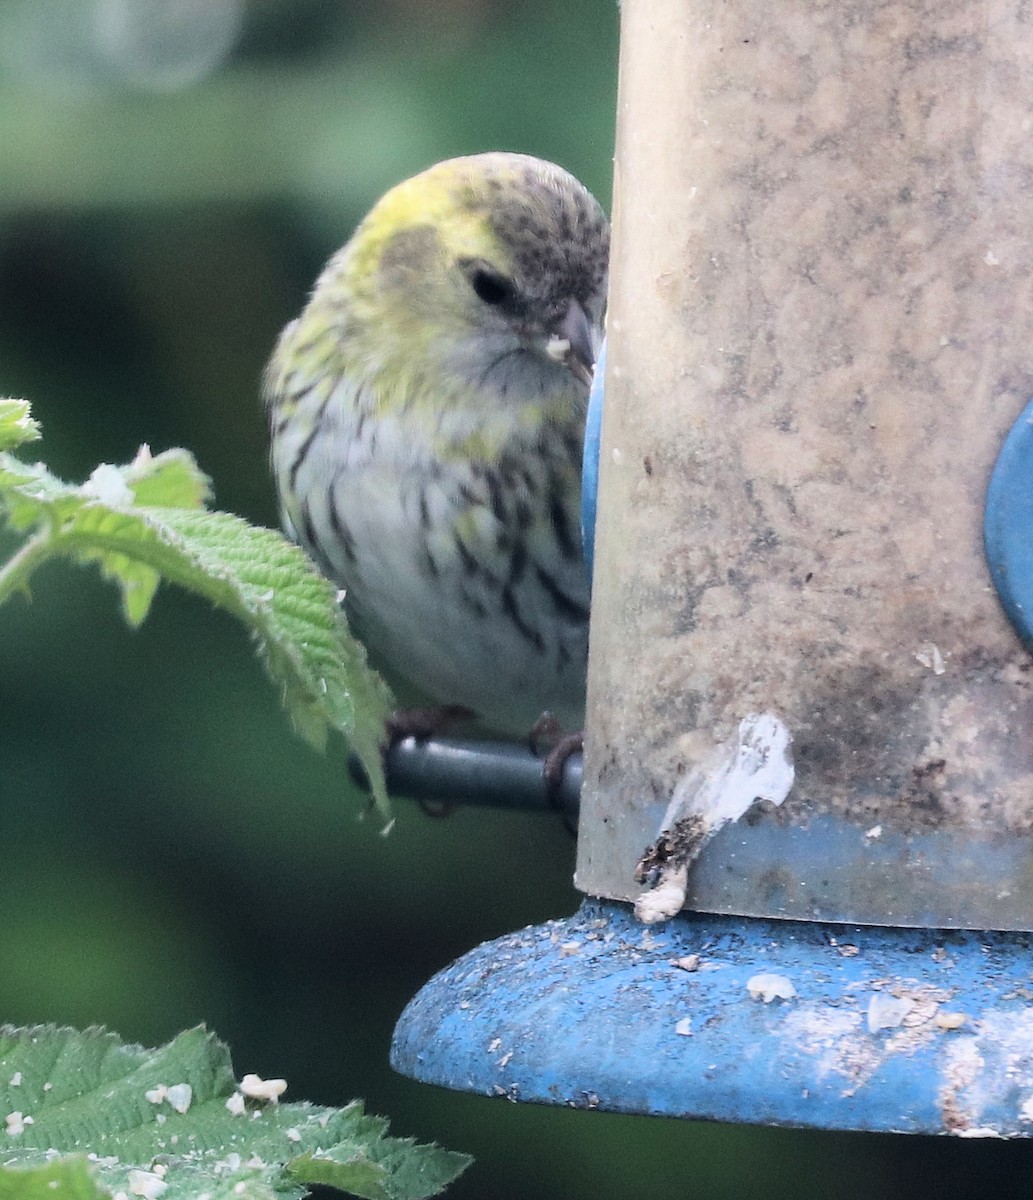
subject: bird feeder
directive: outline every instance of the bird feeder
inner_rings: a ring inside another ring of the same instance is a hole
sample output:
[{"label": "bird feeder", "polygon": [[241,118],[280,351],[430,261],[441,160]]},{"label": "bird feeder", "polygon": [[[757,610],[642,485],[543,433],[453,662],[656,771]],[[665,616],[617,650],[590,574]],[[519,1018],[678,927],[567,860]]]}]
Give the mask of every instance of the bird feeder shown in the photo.
[{"label": "bird feeder", "polygon": [[395,1034],[394,1066],[427,1082],[526,1100],[632,1112],[842,1128],[1014,1136],[1033,1133],[1033,436],[1033,114],[1026,85],[1033,53],[1022,7],[1011,0],[959,0],[930,9],[916,0],[721,4],[713,0],[631,0],[623,5],[614,230],[594,574],[588,711],[576,883],[589,898],[577,915],[483,945],[437,976],[408,1007]]}]

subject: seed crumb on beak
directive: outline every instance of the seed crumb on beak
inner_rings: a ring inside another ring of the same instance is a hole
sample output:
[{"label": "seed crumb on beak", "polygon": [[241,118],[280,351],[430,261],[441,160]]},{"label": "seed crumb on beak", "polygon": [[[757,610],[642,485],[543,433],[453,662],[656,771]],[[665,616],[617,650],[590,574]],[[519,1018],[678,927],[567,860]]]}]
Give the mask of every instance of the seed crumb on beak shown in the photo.
[{"label": "seed crumb on beak", "polygon": [[596,337],[591,323],[583,306],[575,299],[571,299],[550,330],[551,335],[546,343],[546,350],[550,357],[561,363],[581,382],[587,387],[591,386],[596,347]]},{"label": "seed crumb on beak", "polygon": [[593,370],[593,365],[585,360],[574,348],[570,340],[554,334],[547,342],[545,348],[548,356],[565,367],[580,381],[590,387],[592,382]]},{"label": "seed crumb on beak", "polygon": [[567,365],[567,360],[570,354],[571,346],[569,339],[553,335],[548,341],[546,345],[546,351],[551,358],[562,364]]},{"label": "seed crumb on beak", "polygon": [[594,365],[584,360],[571,345],[570,338],[553,335],[545,344],[545,353],[552,359],[563,364],[575,379],[579,379],[588,389],[591,385],[591,374]]}]

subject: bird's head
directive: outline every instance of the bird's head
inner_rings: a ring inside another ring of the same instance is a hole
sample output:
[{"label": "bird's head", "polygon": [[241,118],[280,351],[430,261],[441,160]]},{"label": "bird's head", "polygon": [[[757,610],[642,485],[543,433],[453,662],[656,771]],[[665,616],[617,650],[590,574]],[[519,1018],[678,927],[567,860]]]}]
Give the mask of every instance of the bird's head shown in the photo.
[{"label": "bird's head", "polygon": [[462,381],[464,387],[499,394],[557,393],[558,376],[575,380],[577,393],[586,393],[602,334],[608,261],[609,226],[600,205],[574,177],[553,164],[522,155],[494,153],[444,161],[392,189],[375,206],[331,268],[346,274],[360,336],[375,341],[377,355],[390,355],[412,370],[426,369]]}]

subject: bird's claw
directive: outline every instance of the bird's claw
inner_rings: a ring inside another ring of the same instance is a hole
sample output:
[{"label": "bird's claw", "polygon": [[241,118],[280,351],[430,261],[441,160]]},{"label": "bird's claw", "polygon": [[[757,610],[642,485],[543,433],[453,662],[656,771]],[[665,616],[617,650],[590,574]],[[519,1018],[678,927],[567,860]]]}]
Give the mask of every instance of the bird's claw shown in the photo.
[{"label": "bird's claw", "polygon": [[[385,761],[392,747],[409,737],[424,741],[445,731],[454,724],[471,719],[475,714],[465,707],[456,705],[405,708],[392,711],[385,723],[386,742],[383,748]],[[424,814],[433,819],[440,819],[450,816],[457,806],[454,802],[417,799],[416,803]]]},{"label": "bird's claw", "polygon": [[389,715],[385,723],[385,752],[401,741],[409,737],[422,741],[446,731],[456,723],[472,719],[476,715],[470,710],[458,704],[397,709]]}]

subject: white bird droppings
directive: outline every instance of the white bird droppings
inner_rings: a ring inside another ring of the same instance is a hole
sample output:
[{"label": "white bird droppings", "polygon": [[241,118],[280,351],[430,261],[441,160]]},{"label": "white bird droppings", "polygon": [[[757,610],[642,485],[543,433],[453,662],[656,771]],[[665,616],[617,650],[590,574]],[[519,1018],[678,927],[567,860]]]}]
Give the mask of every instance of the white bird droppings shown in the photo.
[{"label": "white bird droppings", "polygon": [[792,999],[797,994],[794,986],[789,978],[783,975],[772,973],[759,973],[748,979],[746,985],[749,995],[754,999],[769,1003],[776,999],[783,1000]]},{"label": "white bird droppings", "polygon": [[250,1073],[243,1076],[238,1086],[241,1093],[248,1098],[266,1101],[270,1103],[277,1103],[279,1098],[287,1088],[287,1082],[283,1079],[273,1079],[265,1080],[256,1074]]},{"label": "white bird droppings", "polygon": [[794,784],[795,770],[791,749],[792,735],[777,714],[751,713],[740,721],[736,735],[714,749],[708,760],[693,767],[675,788],[660,825],[658,841],[647,848],[636,870],[636,879],[651,881],[652,887],[637,898],[634,908],[636,917],[648,925],[672,918],[685,904],[689,868],[710,839],[727,823],[739,820],[758,800],[781,806]]},{"label": "white bird droppings", "polygon": [[874,1033],[884,1028],[893,1028],[899,1026],[914,1007],[914,1001],[906,997],[896,997],[880,993],[876,993],[871,996],[867,1010],[867,1023],[869,1031]]},{"label": "white bird droppings", "polygon": [[681,865],[673,868],[655,887],[639,896],[634,905],[634,910],[636,918],[646,924],[655,924],[669,919],[677,914],[683,906],[686,898],[688,877],[688,866]]},{"label": "white bird droppings", "polygon": [[5,1117],[6,1132],[8,1136],[15,1137],[19,1136],[23,1133],[26,1126],[33,1124],[33,1118],[24,1114],[20,1111],[13,1111]]},{"label": "white bird droppings", "polygon": [[157,1200],[167,1190],[168,1186],[155,1172],[134,1169],[129,1171],[128,1176],[129,1190],[131,1194],[142,1197],[146,1200]]},{"label": "white bird droppings", "polygon": [[126,483],[120,470],[109,464],[99,464],[82,487],[83,494],[102,503],[115,508],[132,504],[134,498],[133,493]]},{"label": "white bird droppings", "polygon": [[172,1108],[180,1114],[184,1114],[189,1110],[192,1100],[192,1087],[187,1083],[181,1083],[170,1086],[167,1091],[167,1099]]}]

